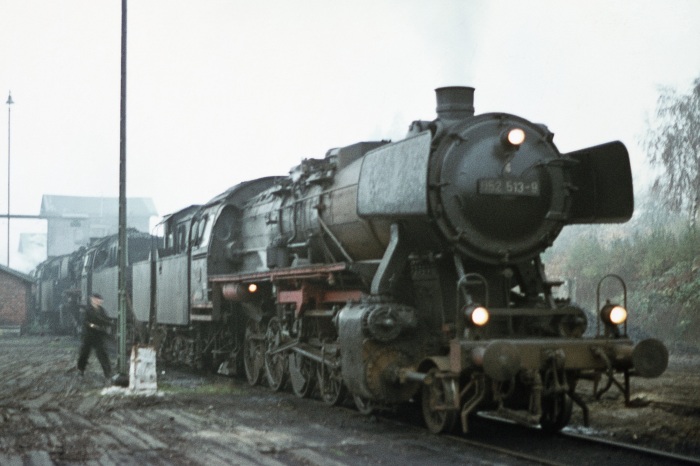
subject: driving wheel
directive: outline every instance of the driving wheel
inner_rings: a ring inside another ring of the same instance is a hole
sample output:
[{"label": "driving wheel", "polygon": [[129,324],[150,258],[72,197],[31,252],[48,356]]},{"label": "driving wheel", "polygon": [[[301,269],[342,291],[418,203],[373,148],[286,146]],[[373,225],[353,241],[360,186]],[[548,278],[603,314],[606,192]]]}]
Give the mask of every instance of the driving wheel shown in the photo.
[{"label": "driving wheel", "polygon": [[293,391],[296,396],[302,398],[306,398],[310,397],[316,383],[315,374],[315,363],[309,359],[294,351],[288,352],[288,363],[290,379]]},{"label": "driving wheel", "polygon": [[347,389],[342,379],[341,369],[337,368],[334,369],[326,365],[319,364],[317,367],[317,378],[322,401],[329,406],[336,406],[343,402],[347,395]]},{"label": "driving wheel", "polygon": [[250,318],[247,323],[244,337],[243,358],[245,372],[248,383],[253,386],[261,383],[265,364],[265,336],[262,324]]},{"label": "driving wheel", "polygon": [[277,351],[283,342],[281,325],[277,317],[274,317],[269,321],[266,333],[265,372],[269,386],[275,391],[279,391],[283,389],[287,380],[287,358],[283,351]]}]

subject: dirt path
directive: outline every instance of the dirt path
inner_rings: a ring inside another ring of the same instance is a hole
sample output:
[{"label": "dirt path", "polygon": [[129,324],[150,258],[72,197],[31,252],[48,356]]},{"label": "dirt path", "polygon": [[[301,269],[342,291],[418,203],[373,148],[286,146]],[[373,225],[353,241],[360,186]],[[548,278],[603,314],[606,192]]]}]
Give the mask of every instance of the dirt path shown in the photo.
[{"label": "dirt path", "polygon": [[373,417],[366,417],[348,408],[328,408],[318,401],[299,399],[288,393],[276,394],[263,387],[249,387],[245,381],[220,377],[199,376],[175,370],[159,370],[159,394],[152,396],[128,396],[118,389],[105,389],[97,361],[92,357],[83,379],[74,369],[77,340],[51,337],[0,338],[0,465],[100,464],[205,465],[228,464],[283,465],[424,464],[463,464],[472,460],[513,464],[513,460],[480,451],[476,460],[474,451],[423,431]]}]

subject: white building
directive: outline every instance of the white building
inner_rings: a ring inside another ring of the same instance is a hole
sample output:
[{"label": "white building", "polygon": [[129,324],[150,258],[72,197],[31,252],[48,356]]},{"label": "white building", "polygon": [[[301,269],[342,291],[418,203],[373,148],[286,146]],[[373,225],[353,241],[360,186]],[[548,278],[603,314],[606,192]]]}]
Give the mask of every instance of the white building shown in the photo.
[{"label": "white building", "polygon": [[[119,198],[66,196],[56,195],[43,195],[40,216],[47,219],[47,256],[51,257],[70,253],[82,246],[87,246],[91,239],[98,238],[118,233]],[[132,228],[145,232],[149,232],[151,218],[158,215],[153,202],[150,198],[127,198],[127,227]]]}]

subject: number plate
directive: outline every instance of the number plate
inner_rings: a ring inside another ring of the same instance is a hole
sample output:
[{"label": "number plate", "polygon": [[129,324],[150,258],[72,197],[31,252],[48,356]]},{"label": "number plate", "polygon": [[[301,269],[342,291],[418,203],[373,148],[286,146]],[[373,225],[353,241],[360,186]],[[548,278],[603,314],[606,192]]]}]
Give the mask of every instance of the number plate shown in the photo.
[{"label": "number plate", "polygon": [[540,186],[539,181],[526,181],[513,178],[509,179],[497,178],[486,178],[478,180],[478,193],[488,195],[534,196],[540,196]]}]

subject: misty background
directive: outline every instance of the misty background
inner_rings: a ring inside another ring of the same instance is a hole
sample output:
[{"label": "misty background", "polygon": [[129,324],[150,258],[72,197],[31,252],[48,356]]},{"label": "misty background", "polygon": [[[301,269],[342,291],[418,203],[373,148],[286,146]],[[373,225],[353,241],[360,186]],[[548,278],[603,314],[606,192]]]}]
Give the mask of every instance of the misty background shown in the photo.
[{"label": "misty background", "polygon": [[[450,85],[474,86],[476,112],[505,111],[549,126],[562,153],[613,140],[623,140],[630,152],[637,195],[648,189],[652,172],[639,142],[656,105],[660,85],[686,91],[700,74],[700,2],[693,0],[552,1],[364,0],[341,1],[137,0],[128,4],[127,197],[152,197],[161,216],[193,204],[202,203],[241,181],[267,175],[284,175],[303,158],[322,158],[328,149],[364,140],[401,139],[412,120],[436,118],[434,88]],[[120,2],[103,0],[0,0],[0,98],[12,91],[11,126],[6,105],[0,111],[0,213],[6,213],[8,133],[11,137],[11,214],[38,215],[42,195],[119,196]],[[44,220],[11,220],[11,267],[27,272],[35,263],[16,252],[20,232],[46,232]],[[6,245],[7,223],[0,219],[0,245]],[[5,246],[0,247],[0,263],[7,264]]]}]

